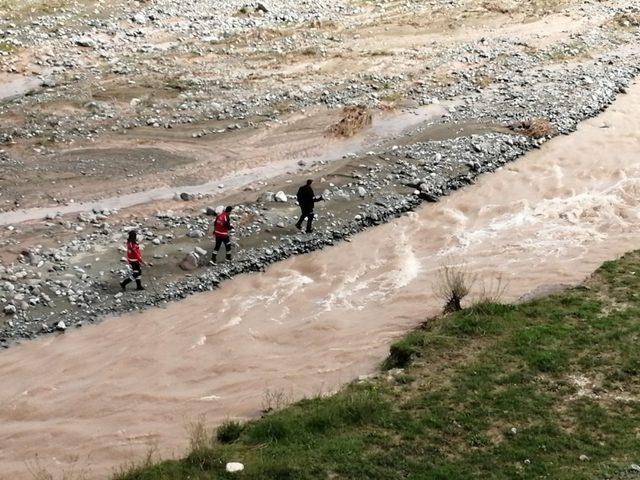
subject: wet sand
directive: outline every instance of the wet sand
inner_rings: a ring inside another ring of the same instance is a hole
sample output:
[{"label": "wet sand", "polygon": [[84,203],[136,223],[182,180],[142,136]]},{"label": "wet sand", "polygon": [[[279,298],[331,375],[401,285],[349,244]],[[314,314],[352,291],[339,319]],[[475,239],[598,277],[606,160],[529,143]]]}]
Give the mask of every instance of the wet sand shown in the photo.
[{"label": "wet sand", "polygon": [[109,319],[101,324],[30,342],[0,354],[0,419],[1,425],[0,478],[26,479],[36,463],[54,473],[85,470],[95,479],[126,461],[141,457],[152,445],[164,456],[180,455],[188,443],[184,425],[204,414],[212,425],[229,417],[251,417],[259,413],[267,391],[282,392],[289,400],[329,392],[356,377],[373,371],[386,354],[390,342],[438,311],[442,302],[433,293],[440,266],[463,262],[478,275],[477,290],[501,277],[507,286],[504,299],[512,300],[546,285],[578,283],[601,263],[640,245],[640,117],[640,85],[636,84],[601,116],[583,123],[575,134],[550,141],[541,148],[471,186],[417,212],[354,237],[351,242],[274,265],[264,273],[237,277],[213,292],[198,295],[160,309]]},{"label": "wet sand", "polygon": [[[155,141],[161,148],[126,144],[119,147],[71,150],[57,158],[57,164],[67,164],[74,158],[86,165],[92,162],[113,164],[118,161],[125,164],[132,158],[146,157],[156,159],[166,157],[162,162],[163,168],[172,162],[176,164],[192,162],[201,155],[205,155],[210,174],[206,182],[192,185],[165,185],[92,201],[84,201],[0,212],[0,226],[16,224],[59,214],[65,215],[99,209],[119,210],[144,204],[148,205],[173,198],[176,193],[203,194],[229,194],[258,181],[268,181],[285,175],[289,172],[298,170],[300,160],[306,165],[316,162],[336,162],[348,155],[359,154],[378,145],[388,142],[421,124],[440,119],[455,102],[444,102],[440,104],[389,112],[375,112],[373,125],[368,130],[350,138],[335,138],[327,134],[325,123],[317,125],[320,120],[314,118],[326,119],[329,115],[325,110],[292,118],[290,127],[262,128],[255,132],[250,132],[232,140],[212,140],[202,144]],[[448,139],[454,134],[446,126],[438,134]],[[471,132],[496,130],[496,126],[488,125],[482,130],[476,127]],[[159,173],[154,184],[168,184]],[[91,186],[93,197],[101,190],[97,186]],[[145,165],[149,162],[136,162],[140,165]],[[195,173],[191,174],[196,178],[202,177]],[[153,169],[145,166],[145,172]]]}]

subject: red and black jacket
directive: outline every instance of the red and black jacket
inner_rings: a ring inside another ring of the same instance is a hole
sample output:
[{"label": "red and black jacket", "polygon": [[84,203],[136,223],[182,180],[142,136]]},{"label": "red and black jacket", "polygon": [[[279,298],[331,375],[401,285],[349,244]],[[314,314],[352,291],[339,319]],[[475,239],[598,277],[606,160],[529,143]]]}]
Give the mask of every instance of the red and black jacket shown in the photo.
[{"label": "red and black jacket", "polygon": [[140,247],[137,242],[127,242],[126,247],[127,245],[127,259],[129,263],[135,262],[142,263],[142,257]]},{"label": "red and black jacket", "polygon": [[228,238],[231,227],[230,221],[228,213],[225,211],[216,216],[214,223],[214,236],[221,238]]}]

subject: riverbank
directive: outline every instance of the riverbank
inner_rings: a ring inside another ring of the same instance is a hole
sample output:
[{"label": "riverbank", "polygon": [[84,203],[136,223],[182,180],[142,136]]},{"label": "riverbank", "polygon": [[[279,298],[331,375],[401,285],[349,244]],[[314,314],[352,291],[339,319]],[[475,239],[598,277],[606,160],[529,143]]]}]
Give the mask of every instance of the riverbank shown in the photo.
[{"label": "riverbank", "polygon": [[[116,476],[117,480],[181,480],[186,478],[309,479],[332,478],[484,478],[625,479],[640,476],[640,447],[636,426],[640,420],[639,356],[637,351],[640,277],[640,251],[603,264],[584,284],[558,294],[515,305],[480,301],[461,312],[431,319],[393,345],[381,373],[356,381],[331,397],[312,397],[248,423],[226,422],[213,433],[203,426],[193,435],[192,450],[184,459],[145,465]],[[243,462],[245,470],[239,474],[225,473],[226,462]]]}]

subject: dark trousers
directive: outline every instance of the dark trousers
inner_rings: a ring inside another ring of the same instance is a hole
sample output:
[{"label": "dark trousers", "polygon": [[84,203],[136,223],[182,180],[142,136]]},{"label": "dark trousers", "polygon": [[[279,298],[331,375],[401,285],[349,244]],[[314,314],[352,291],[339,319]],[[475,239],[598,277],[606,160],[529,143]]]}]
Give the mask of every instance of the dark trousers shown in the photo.
[{"label": "dark trousers", "polygon": [[296,225],[297,228],[301,228],[302,224],[305,219],[307,219],[306,233],[310,233],[312,230],[312,224],[314,216],[314,214],[313,209],[304,209],[301,211],[301,215]]},{"label": "dark trousers", "polygon": [[216,261],[215,260],[218,252],[223,244],[225,245],[226,253],[226,258],[231,260],[231,250],[232,246],[229,237],[223,237],[215,236],[215,246],[212,255],[212,260]]},{"label": "dark trousers", "polygon": [[132,273],[131,277],[127,278],[121,282],[122,287],[126,287],[132,280],[136,280],[136,285],[138,289],[141,289],[142,287],[141,281],[142,271],[140,262],[135,261],[129,263]]}]

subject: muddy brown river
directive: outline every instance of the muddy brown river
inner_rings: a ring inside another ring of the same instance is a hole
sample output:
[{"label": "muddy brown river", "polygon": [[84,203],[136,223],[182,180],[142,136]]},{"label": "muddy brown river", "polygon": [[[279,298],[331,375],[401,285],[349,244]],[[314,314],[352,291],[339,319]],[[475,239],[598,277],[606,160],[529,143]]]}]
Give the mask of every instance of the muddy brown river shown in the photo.
[{"label": "muddy brown river", "polygon": [[32,479],[30,472],[42,467],[59,476],[63,471],[85,472],[89,478],[102,478],[117,466],[141,456],[152,446],[163,456],[183,454],[187,441],[186,425],[203,414],[212,425],[227,418],[255,416],[272,392],[291,400],[332,391],[356,377],[374,371],[393,340],[439,310],[442,302],[432,293],[438,270],[444,264],[463,263],[478,276],[477,288],[504,279],[507,301],[544,287],[579,282],[604,261],[640,245],[640,90],[636,84],[603,115],[583,123],[575,134],[550,141],[543,148],[437,203],[353,238],[352,242],[276,264],[263,273],[237,277],[213,292],[197,295],[168,307],[109,319],[100,324],[30,342],[0,353],[0,478]]}]

